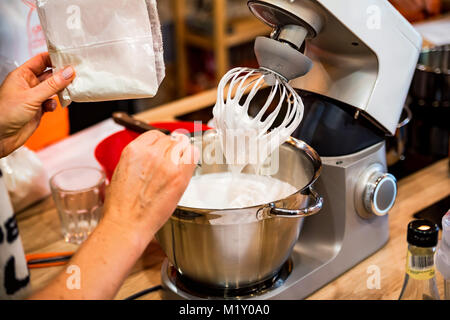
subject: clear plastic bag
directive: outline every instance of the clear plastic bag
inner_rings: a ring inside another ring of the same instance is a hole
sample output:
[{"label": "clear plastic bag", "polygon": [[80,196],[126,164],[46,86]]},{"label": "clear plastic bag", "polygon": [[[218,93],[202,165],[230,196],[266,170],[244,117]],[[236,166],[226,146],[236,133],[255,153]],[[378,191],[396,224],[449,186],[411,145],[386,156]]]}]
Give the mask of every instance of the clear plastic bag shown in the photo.
[{"label": "clear plastic bag", "polygon": [[19,65],[15,62],[13,62],[2,55],[0,55],[0,85],[1,85],[10,72],[11,72],[17,68],[18,66]]},{"label": "clear plastic bag", "polygon": [[74,66],[77,76],[73,82],[60,96],[63,105],[67,105],[71,101],[84,102],[146,98],[155,96],[161,82],[165,75],[164,68],[162,38],[155,0],[36,0],[37,8],[42,27],[46,35],[48,48],[53,66],[57,72],[68,65]]},{"label": "clear plastic bag", "polygon": [[29,206],[49,195],[50,191],[48,180],[48,176],[40,160],[34,152],[24,147],[23,146],[8,156],[0,159],[0,168],[3,173],[3,178],[9,193],[10,198],[15,212],[19,212]]},{"label": "clear plastic bag", "polygon": [[24,0],[20,1],[14,0],[0,0],[0,55],[4,56],[12,61],[16,61],[20,65],[39,53],[47,51],[45,36],[41,28],[34,0]]}]

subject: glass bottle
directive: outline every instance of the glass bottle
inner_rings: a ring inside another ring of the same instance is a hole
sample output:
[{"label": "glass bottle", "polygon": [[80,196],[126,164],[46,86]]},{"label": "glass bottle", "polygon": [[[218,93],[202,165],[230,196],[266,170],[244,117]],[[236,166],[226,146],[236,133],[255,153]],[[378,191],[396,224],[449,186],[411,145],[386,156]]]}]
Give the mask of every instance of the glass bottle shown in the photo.
[{"label": "glass bottle", "polygon": [[444,280],[444,300],[450,300],[450,209],[442,220],[442,237],[437,250],[436,259],[436,265],[437,269],[441,274]]},{"label": "glass bottle", "polygon": [[400,295],[399,300],[440,300],[436,283],[434,259],[438,240],[438,233],[439,229],[437,225],[425,220],[416,220],[408,223],[408,230],[407,234],[408,248],[406,263],[406,274],[402,290]]}]

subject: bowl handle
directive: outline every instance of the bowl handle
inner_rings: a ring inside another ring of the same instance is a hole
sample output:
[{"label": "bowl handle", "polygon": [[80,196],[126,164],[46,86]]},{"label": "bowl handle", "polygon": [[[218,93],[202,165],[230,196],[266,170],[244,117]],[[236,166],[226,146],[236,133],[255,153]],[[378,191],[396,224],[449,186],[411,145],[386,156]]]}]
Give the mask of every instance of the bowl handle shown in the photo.
[{"label": "bowl handle", "polygon": [[323,198],[314,190],[310,187],[310,197],[314,200],[313,205],[301,209],[293,210],[282,208],[275,207],[275,204],[273,203],[270,204],[270,215],[277,216],[277,217],[296,218],[306,217],[317,213],[320,211],[323,205]]}]

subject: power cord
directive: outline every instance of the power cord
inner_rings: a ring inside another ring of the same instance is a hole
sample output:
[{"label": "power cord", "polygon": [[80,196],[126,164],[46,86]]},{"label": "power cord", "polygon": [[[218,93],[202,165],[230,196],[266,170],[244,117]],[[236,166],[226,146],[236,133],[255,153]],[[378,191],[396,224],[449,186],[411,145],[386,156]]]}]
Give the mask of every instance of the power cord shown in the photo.
[{"label": "power cord", "polygon": [[162,289],[162,287],[161,285],[157,285],[157,286],[152,287],[141,291],[130,296],[124,299],[125,300],[135,300],[143,296],[148,294]]}]

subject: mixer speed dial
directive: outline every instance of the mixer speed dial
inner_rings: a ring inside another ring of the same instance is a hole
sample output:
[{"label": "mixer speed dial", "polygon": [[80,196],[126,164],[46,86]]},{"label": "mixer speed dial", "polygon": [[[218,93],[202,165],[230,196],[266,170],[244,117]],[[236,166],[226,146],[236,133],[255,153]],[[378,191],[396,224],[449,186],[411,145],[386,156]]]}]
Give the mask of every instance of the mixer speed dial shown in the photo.
[{"label": "mixer speed dial", "polygon": [[360,177],[357,183],[355,198],[355,205],[359,215],[365,218],[370,218],[376,216],[385,216],[393,206],[397,195],[397,181],[393,175],[384,172],[384,167],[380,164],[374,164],[367,169]]}]

